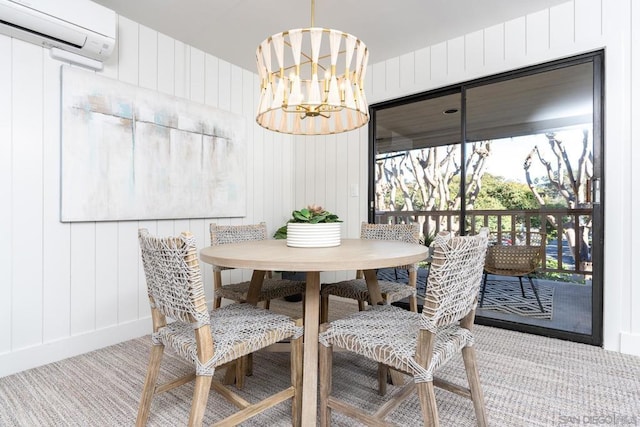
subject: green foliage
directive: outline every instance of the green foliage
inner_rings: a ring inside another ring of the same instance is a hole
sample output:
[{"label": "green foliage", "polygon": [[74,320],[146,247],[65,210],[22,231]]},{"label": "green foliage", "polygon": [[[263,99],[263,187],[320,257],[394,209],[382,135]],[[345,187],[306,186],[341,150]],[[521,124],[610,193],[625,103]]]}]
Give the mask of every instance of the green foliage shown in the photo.
[{"label": "green foliage", "polygon": [[491,209],[522,210],[539,209],[540,206],[534,195],[526,184],[508,180],[489,174],[484,174],[482,178],[482,190],[478,196],[475,203],[474,208],[479,209]]}]

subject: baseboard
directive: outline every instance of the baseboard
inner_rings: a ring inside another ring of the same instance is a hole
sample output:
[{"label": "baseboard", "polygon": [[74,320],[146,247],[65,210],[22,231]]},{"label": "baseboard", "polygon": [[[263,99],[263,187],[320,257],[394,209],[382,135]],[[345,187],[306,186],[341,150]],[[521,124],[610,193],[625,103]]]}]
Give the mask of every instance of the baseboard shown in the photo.
[{"label": "baseboard", "polygon": [[626,354],[640,356],[640,334],[636,333],[620,332],[620,352]]},{"label": "baseboard", "polygon": [[2,377],[92,351],[151,333],[151,319],[149,317],[134,321],[78,335],[39,345],[17,350],[10,353],[0,355],[0,377]]}]

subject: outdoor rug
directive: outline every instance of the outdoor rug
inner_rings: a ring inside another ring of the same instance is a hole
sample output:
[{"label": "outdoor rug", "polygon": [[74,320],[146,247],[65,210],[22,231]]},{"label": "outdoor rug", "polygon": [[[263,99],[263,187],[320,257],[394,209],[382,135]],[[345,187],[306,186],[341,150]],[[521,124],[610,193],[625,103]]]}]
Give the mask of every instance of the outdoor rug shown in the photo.
[{"label": "outdoor rug", "polygon": [[525,296],[523,297],[518,280],[509,280],[495,279],[490,276],[487,282],[483,304],[481,308],[487,310],[492,310],[504,313],[539,319],[552,319],[553,311],[553,301],[554,287],[538,284],[534,281],[544,312],[542,312],[529,283],[528,279],[523,278],[523,283]]},{"label": "outdoor rug", "polygon": [[[485,296],[482,309],[508,314],[513,314],[530,318],[551,320],[553,315],[553,302],[554,288],[550,286],[539,284],[533,279],[545,312],[541,311],[527,278],[523,279],[525,297],[523,298],[517,278],[496,278],[490,275],[487,283]],[[406,270],[398,269],[379,269],[378,274],[378,279],[408,283],[408,275]],[[418,268],[417,290],[420,310],[422,300],[421,296],[425,295],[427,276],[427,269]],[[404,300],[393,304],[405,308],[409,308],[408,301]]]}]

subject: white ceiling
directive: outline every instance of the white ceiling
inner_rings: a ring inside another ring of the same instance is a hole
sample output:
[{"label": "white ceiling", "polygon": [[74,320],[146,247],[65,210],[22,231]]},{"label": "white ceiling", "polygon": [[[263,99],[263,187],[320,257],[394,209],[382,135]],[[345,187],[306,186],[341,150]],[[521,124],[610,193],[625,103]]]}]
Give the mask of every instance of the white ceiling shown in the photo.
[{"label": "white ceiling", "polygon": [[[370,64],[387,59],[563,3],[568,0],[316,0],[315,26],[332,28],[353,34],[365,42],[370,51]],[[95,0],[123,16],[248,70],[255,71],[255,50],[259,43],[272,34],[295,28],[309,27],[311,23],[311,0]]]}]

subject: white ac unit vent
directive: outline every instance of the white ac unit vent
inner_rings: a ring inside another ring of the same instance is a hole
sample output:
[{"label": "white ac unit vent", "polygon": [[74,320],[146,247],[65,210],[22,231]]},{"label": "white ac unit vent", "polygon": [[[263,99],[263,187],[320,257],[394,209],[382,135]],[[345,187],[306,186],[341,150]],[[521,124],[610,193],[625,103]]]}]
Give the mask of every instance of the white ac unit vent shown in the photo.
[{"label": "white ac unit vent", "polygon": [[53,48],[90,58],[101,63],[107,59],[113,51],[116,40],[117,17],[115,12],[103,6],[87,0],[0,0],[0,33],[49,48]]}]

